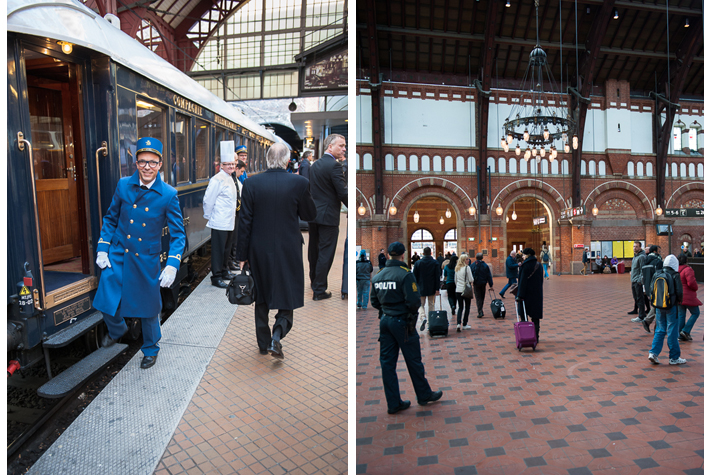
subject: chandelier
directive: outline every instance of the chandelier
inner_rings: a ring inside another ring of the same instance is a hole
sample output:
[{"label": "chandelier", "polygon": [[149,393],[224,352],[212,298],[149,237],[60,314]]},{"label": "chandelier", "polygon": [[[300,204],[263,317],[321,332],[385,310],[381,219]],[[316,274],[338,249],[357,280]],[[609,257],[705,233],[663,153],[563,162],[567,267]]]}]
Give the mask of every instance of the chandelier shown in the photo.
[{"label": "chandelier", "polygon": [[569,152],[571,139],[573,148],[577,150],[578,138],[576,134],[576,123],[570,116],[567,108],[556,104],[565,96],[560,92],[555,92],[557,86],[547,61],[547,54],[540,46],[539,37],[538,14],[539,0],[535,0],[537,42],[530,54],[528,66],[520,87],[521,93],[517,103],[512,108],[510,114],[503,124],[504,135],[501,139],[501,147],[507,152],[513,140],[517,141],[515,152],[518,157],[521,153],[521,141],[525,150],[524,157],[527,161],[531,157],[543,157],[549,151],[551,161],[557,157],[556,144],[559,140],[565,151]]}]

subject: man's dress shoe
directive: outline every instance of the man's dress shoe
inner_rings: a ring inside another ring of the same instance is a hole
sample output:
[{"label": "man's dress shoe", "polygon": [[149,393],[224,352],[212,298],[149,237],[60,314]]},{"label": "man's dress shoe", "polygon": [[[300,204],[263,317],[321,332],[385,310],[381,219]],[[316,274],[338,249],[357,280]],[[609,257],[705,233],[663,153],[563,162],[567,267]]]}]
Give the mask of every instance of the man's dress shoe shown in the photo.
[{"label": "man's dress shoe", "polygon": [[225,289],[228,287],[228,284],[225,282],[221,280],[213,280],[212,283],[213,286]]},{"label": "man's dress shoe", "polygon": [[264,349],[259,349],[259,353],[262,355],[266,355],[269,354],[268,350]]},{"label": "man's dress shoe", "polygon": [[388,409],[388,414],[394,414],[400,411],[407,409],[411,406],[411,402],[408,400],[403,400],[398,407],[392,409]]},{"label": "man's dress shoe", "polygon": [[442,398],[443,392],[439,390],[440,391],[433,392],[430,397],[424,400],[418,400],[418,404],[423,406],[426,405],[431,402],[435,402]]},{"label": "man's dress shoe", "polygon": [[107,331],[102,337],[101,346],[107,348],[113,346],[117,341],[118,340],[124,336],[122,335],[117,339],[112,339]]},{"label": "man's dress shoe", "polygon": [[280,343],[280,341],[272,340],[270,345],[268,349],[268,352],[273,356],[277,358],[283,359],[284,355],[282,351],[282,346]]},{"label": "man's dress shoe", "polygon": [[157,355],[153,356],[144,356],[142,360],[140,365],[141,369],[147,369],[153,366],[155,363],[157,359]]},{"label": "man's dress shoe", "polygon": [[332,293],[330,292],[322,292],[324,293],[316,294],[314,292],[313,299],[314,300],[323,300],[328,299],[332,297]]}]

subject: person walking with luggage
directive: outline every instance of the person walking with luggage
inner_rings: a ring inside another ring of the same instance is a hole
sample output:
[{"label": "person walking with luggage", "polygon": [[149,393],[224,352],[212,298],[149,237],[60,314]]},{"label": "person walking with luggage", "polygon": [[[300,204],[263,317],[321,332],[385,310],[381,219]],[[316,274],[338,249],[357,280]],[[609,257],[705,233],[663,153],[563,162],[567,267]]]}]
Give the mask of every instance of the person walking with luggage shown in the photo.
[{"label": "person walking with luggage", "polygon": [[499,294],[501,298],[505,298],[504,295],[506,290],[513,284],[517,283],[517,279],[519,270],[519,266],[516,257],[516,252],[512,250],[505,263],[506,269],[506,276],[508,280],[507,284],[503,288]]},{"label": "person walking with luggage", "polygon": [[423,405],[440,400],[444,392],[432,390],[425,376],[425,372],[421,357],[420,338],[415,328],[417,311],[421,305],[420,297],[414,276],[404,265],[404,256],[406,249],[401,242],[393,242],[388,248],[390,259],[383,270],[372,278],[371,305],[380,311],[380,361],[388,414],[394,414],[410,407],[411,401],[401,399],[396,369],[400,349],[405,361],[419,405]]},{"label": "person walking with luggage", "polygon": [[417,282],[421,300],[421,306],[419,309],[419,317],[425,320],[427,313],[424,306],[428,301],[428,312],[434,309],[435,298],[439,295],[440,285],[440,267],[437,261],[432,257],[430,247],[425,247],[423,251],[423,257],[415,262],[412,272]]},{"label": "person walking with luggage", "polygon": [[[467,329],[471,328],[468,323],[471,301],[473,297],[473,293],[472,289],[473,283],[473,278],[469,264],[469,259],[467,253],[462,253],[458,260],[455,270],[456,280],[456,292],[458,309],[457,318],[457,332],[461,332],[462,328]],[[463,314],[463,322],[462,319],[462,312]],[[465,287],[468,285],[468,289]],[[470,295],[468,292],[470,289]]]},{"label": "person walking with luggage", "polygon": [[678,340],[678,314],[679,306],[683,299],[683,289],[681,277],[678,271],[679,263],[677,257],[671,254],[664,259],[663,268],[656,273],[653,278],[653,284],[652,302],[656,312],[656,326],[652,346],[649,352],[648,359],[655,364],[659,364],[658,358],[663,348],[664,339],[667,339],[669,351],[669,364],[678,365],[688,363],[685,359],[681,358],[681,352]]},{"label": "person walking with luggage", "polygon": [[453,257],[446,261],[446,264],[443,268],[448,300],[450,305],[452,315],[456,313],[456,304],[457,300],[456,293],[456,283],[455,278],[456,274],[455,270],[458,259],[457,257]]},{"label": "person walking with luggage", "polygon": [[632,287],[632,292],[635,303],[635,308],[638,309],[638,321],[641,321],[645,319],[647,308],[645,301],[643,286],[643,275],[641,269],[645,263],[646,255],[641,245],[640,241],[635,241],[633,246],[634,254],[630,272],[630,276]]},{"label": "person walking with luggage", "polygon": [[476,260],[470,265],[473,281],[473,290],[476,301],[477,309],[477,318],[483,318],[483,307],[485,299],[485,288],[487,283],[492,290],[493,286],[492,274],[488,265],[483,260],[483,253],[477,253],[475,257]]},{"label": "person walking with luggage", "polygon": [[[694,270],[686,264],[688,259],[686,255],[682,254],[678,256],[679,266],[679,272],[681,279],[683,294],[682,300],[678,309],[679,325],[679,339],[682,341],[692,341],[690,334],[693,327],[700,314],[699,307],[702,303],[697,297],[698,284],[697,283]],[[690,311],[690,317],[686,324],[686,311]]]},{"label": "person walking with luggage", "polygon": [[372,264],[368,258],[367,260],[367,254],[364,249],[360,251],[359,258],[356,263],[356,275],[357,297],[357,308],[361,308],[366,309],[369,298],[370,279],[373,268]]},{"label": "person walking with luggage", "polygon": [[521,314],[526,312],[528,321],[532,320],[534,324],[536,336],[539,342],[540,321],[543,317],[543,271],[536,257],[535,252],[532,248],[527,248],[523,250],[524,261],[520,268],[520,274],[516,299],[516,304],[520,304],[522,300],[525,305],[525,312],[522,309],[522,304],[518,307]]}]

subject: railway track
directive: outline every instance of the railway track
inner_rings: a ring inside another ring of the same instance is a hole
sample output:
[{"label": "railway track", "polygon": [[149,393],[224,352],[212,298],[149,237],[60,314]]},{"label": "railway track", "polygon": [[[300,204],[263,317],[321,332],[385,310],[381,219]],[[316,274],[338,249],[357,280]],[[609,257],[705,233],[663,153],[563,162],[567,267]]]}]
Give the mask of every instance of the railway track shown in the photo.
[{"label": "railway track", "polygon": [[[128,342],[129,346],[116,360],[104,368],[86,383],[64,398],[54,400],[43,398],[37,395],[37,389],[48,381],[45,364],[36,364],[25,372],[17,372],[7,380],[7,421],[7,474],[12,475],[25,473],[44,452],[93,400],[112,379],[133,357],[140,349],[142,338]],[[52,361],[52,371],[55,375],[67,368],[87,355],[92,348],[87,339],[80,338],[72,344],[55,352]],[[181,289],[178,307],[200,283],[210,270],[210,248],[208,244],[205,256],[194,255],[191,262],[191,271],[188,277],[189,282],[184,283]],[[173,311],[164,313],[161,319],[164,323]]]}]

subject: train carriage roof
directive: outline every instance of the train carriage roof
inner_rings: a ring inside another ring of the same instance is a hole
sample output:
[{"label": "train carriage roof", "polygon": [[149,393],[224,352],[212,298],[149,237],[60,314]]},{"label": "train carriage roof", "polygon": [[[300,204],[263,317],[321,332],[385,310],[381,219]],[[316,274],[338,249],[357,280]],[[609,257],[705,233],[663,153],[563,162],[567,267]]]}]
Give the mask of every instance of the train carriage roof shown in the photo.
[{"label": "train carriage roof", "polygon": [[227,119],[247,128],[273,142],[277,141],[276,136],[257,123],[214,95],[205,88],[113,25],[80,2],[72,0],[7,0],[7,31],[69,42],[107,55],[114,61],[152,80],[178,94]]}]

